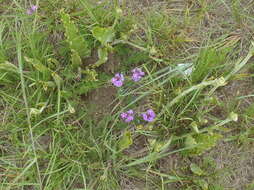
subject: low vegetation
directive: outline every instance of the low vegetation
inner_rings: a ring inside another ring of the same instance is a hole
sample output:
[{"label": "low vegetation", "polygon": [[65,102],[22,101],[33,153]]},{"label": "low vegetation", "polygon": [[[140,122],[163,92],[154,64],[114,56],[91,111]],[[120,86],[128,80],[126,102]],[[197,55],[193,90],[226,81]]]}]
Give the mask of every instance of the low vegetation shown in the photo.
[{"label": "low vegetation", "polygon": [[163,0],[159,1],[145,0],[136,1],[116,0],[80,0],[74,1],[46,0],[42,1],[12,0],[0,0],[0,163],[0,190],[7,190],[158,190],[218,190],[237,189],[252,190],[254,186],[253,144],[254,134],[253,126],[254,114],[253,66],[254,44],[254,1],[192,0]]}]

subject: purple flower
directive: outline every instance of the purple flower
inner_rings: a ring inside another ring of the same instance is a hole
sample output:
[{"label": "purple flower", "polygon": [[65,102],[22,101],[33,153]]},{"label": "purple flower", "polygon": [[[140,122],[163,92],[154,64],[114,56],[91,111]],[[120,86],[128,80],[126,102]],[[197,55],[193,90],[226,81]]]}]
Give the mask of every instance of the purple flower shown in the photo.
[{"label": "purple flower", "polygon": [[121,73],[119,73],[115,74],[115,75],[111,80],[111,81],[113,84],[114,85],[117,87],[121,87],[123,85],[124,77]]},{"label": "purple flower", "polygon": [[149,109],[144,113],[142,115],[143,119],[148,122],[152,122],[155,118],[156,116],[155,112],[151,109]]},{"label": "purple flower", "polygon": [[145,74],[140,68],[136,68],[132,70],[132,80],[136,82],[140,80]]},{"label": "purple flower", "polygon": [[38,6],[34,5],[33,5],[28,9],[27,10],[27,14],[30,15],[34,13],[38,8]]},{"label": "purple flower", "polygon": [[132,121],[133,119],[134,121],[134,111],[133,110],[129,110],[129,111],[121,113],[121,118],[127,123]]}]

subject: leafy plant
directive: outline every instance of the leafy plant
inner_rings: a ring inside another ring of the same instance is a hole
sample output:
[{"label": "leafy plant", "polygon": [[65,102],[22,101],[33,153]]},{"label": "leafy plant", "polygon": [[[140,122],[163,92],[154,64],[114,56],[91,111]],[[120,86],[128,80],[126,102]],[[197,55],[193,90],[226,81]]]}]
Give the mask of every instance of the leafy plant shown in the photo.
[{"label": "leafy plant", "polygon": [[[190,149],[189,150],[185,150],[181,153],[186,156],[194,156],[203,154],[206,150],[207,151],[213,147],[217,145],[218,140],[222,138],[222,135],[221,135],[217,133],[214,133],[210,134],[197,134],[193,136],[190,136],[186,137],[185,142],[185,147],[190,147]],[[191,148],[192,147],[194,148]]]},{"label": "leafy plant", "polygon": [[72,20],[71,22],[71,20],[70,15],[61,10],[60,14],[61,18],[63,24],[65,29],[65,33],[66,39],[69,45],[69,47],[72,52],[72,54],[76,54],[75,56],[77,56],[77,53],[81,58],[82,58],[86,57],[90,55],[91,51],[90,47],[88,47],[88,43],[85,41],[84,37],[80,34],[79,30]]},{"label": "leafy plant", "polygon": [[132,136],[130,131],[125,131],[119,142],[118,147],[119,145],[119,150],[123,150],[130,147],[133,143]]}]

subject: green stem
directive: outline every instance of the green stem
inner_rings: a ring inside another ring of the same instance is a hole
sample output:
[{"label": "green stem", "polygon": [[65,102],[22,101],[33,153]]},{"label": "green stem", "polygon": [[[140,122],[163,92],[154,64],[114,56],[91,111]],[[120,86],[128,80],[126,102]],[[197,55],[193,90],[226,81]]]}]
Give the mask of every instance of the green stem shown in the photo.
[{"label": "green stem", "polygon": [[197,90],[204,88],[204,87],[217,84],[219,79],[215,79],[215,80],[204,82],[201,83],[195,86],[193,86],[190,88],[184,91],[179,95],[173,99],[173,100],[166,104],[166,105],[160,113],[157,118],[159,118],[164,114],[166,110],[174,105],[182,98],[191,92]]},{"label": "green stem", "polygon": [[39,166],[38,161],[38,157],[36,151],[35,145],[33,132],[32,129],[31,118],[29,110],[29,107],[26,94],[26,90],[24,77],[23,72],[23,66],[21,50],[21,33],[20,31],[16,31],[17,39],[17,53],[18,59],[19,73],[20,75],[22,92],[25,105],[27,118],[27,121],[29,129],[30,136],[32,147],[33,153],[35,158],[35,162],[38,175],[38,179],[40,184],[40,189],[42,190],[42,183],[41,179]]}]

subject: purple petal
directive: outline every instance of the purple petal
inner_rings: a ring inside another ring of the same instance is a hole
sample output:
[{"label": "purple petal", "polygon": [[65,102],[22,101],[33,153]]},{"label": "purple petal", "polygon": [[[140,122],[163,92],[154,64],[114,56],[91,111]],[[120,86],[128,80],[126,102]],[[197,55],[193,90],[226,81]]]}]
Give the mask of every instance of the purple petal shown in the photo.
[{"label": "purple petal", "polygon": [[120,74],[120,77],[122,81],[124,81],[124,77],[123,74]]},{"label": "purple petal", "polygon": [[115,82],[111,82],[117,87],[121,87],[123,84],[123,82],[121,81],[113,81]]},{"label": "purple petal", "polygon": [[135,73],[132,75],[132,80],[135,82],[139,81],[142,77]]},{"label": "purple petal", "polygon": [[147,114],[145,113],[143,113],[142,116],[145,121],[147,121],[148,117],[147,119]]},{"label": "purple petal", "polygon": [[122,119],[126,119],[128,115],[127,114],[123,112],[122,114],[121,112],[121,117]]},{"label": "purple petal", "polygon": [[128,112],[127,110],[127,114],[133,115],[134,113],[134,111],[133,110],[129,110]]},{"label": "purple petal", "polygon": [[31,9],[34,13],[38,8],[38,6],[34,5],[33,6],[32,4]]},{"label": "purple petal", "polygon": [[115,73],[115,78],[118,80],[124,81],[124,77],[123,74],[119,73],[117,73],[116,75]]},{"label": "purple petal", "polygon": [[144,76],[145,74],[142,70],[140,73],[141,76]]},{"label": "purple petal", "polygon": [[146,121],[151,122],[155,119],[154,118],[149,116]]},{"label": "purple petal", "polygon": [[155,112],[151,109],[149,109],[148,111],[147,109],[147,114],[151,115],[150,116],[154,118],[156,116]]},{"label": "purple petal", "polygon": [[144,120],[148,122],[152,122],[155,118],[156,116],[155,112],[151,109],[150,109],[145,112],[147,113],[143,113],[142,116]]},{"label": "purple petal", "polygon": [[116,73],[115,76],[117,78],[121,78],[121,77],[120,73]]},{"label": "purple petal", "polygon": [[130,121],[134,120],[134,116],[129,115],[126,119],[125,122],[132,122]]},{"label": "purple petal", "polygon": [[132,76],[132,80],[136,82],[140,80],[141,78],[142,80],[142,78],[145,74],[140,68],[136,68],[132,70],[132,74],[133,72]]},{"label": "purple petal", "polygon": [[112,83],[116,82],[117,80],[114,76],[111,80]]}]

